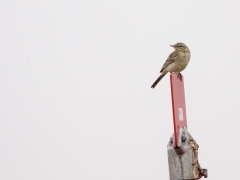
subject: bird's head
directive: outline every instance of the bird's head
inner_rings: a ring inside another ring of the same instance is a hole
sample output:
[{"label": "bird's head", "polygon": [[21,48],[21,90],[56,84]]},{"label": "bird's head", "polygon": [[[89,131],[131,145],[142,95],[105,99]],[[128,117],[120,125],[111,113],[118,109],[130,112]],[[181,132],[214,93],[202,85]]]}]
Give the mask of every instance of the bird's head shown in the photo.
[{"label": "bird's head", "polygon": [[172,47],[176,50],[179,51],[184,52],[188,52],[189,50],[187,46],[183,43],[177,43],[174,45],[169,45]]}]

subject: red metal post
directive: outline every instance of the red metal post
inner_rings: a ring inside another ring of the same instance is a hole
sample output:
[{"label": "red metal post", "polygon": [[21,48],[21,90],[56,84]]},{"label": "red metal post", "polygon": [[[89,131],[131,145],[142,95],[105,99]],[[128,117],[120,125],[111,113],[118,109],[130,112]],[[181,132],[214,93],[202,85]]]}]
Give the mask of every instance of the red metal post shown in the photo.
[{"label": "red metal post", "polygon": [[187,123],[186,110],[185,101],[184,84],[184,80],[183,75],[181,80],[178,76],[178,74],[171,74],[170,76],[171,88],[172,106],[173,117],[174,131],[174,138],[175,146],[178,147],[178,140],[179,130],[181,126],[185,126],[183,127],[187,128]]}]

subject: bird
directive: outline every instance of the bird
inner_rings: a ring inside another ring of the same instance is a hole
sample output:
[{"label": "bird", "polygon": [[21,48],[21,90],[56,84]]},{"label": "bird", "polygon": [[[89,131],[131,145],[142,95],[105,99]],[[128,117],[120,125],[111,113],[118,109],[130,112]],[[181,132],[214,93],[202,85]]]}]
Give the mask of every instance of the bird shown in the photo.
[{"label": "bird", "polygon": [[160,81],[168,72],[173,73],[178,73],[178,77],[182,80],[182,76],[180,72],[184,70],[188,64],[189,63],[191,54],[189,48],[183,43],[179,42],[174,45],[169,45],[174,48],[174,50],[169,56],[163,65],[160,71],[161,74],[160,75],[157,79],[152,85],[151,88],[155,88],[155,87]]}]

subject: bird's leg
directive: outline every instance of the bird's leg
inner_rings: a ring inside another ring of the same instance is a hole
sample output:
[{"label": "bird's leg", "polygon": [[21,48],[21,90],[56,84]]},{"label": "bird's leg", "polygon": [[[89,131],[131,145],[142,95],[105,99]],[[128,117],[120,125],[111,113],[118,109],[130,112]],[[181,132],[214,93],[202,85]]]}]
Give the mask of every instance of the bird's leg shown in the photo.
[{"label": "bird's leg", "polygon": [[178,73],[177,78],[181,79],[179,80],[182,81],[182,74],[180,73]]}]

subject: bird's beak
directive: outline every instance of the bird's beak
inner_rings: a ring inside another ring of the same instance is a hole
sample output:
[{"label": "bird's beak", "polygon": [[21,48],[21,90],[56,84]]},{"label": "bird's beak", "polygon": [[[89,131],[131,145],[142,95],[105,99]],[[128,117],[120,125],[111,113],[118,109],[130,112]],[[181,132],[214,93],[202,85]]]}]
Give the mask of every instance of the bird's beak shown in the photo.
[{"label": "bird's beak", "polygon": [[174,45],[170,45],[172,47],[176,47]]}]

